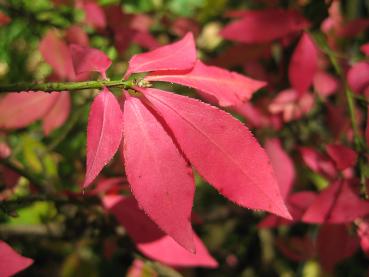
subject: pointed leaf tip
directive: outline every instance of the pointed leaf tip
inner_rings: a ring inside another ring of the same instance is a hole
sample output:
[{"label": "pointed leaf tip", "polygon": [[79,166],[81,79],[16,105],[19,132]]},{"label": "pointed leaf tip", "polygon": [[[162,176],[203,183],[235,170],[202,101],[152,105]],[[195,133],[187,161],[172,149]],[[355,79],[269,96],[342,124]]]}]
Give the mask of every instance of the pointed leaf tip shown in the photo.
[{"label": "pointed leaf tip", "polygon": [[194,39],[192,33],[187,33],[182,39],[178,41],[171,44],[166,45],[145,53],[135,55],[131,58],[129,62],[129,66],[126,73],[124,77],[126,79],[133,73],[147,72],[163,70],[187,70],[191,69],[194,65],[196,60],[196,49]]},{"label": "pointed leaf tip", "polygon": [[11,276],[25,269],[31,265],[32,265],[33,261],[32,259],[24,257],[20,255],[12,248],[6,243],[5,242],[0,240],[0,276],[4,277]]},{"label": "pointed leaf tip", "polygon": [[288,74],[291,85],[300,95],[304,94],[309,88],[317,71],[318,67],[318,52],[316,47],[313,41],[307,33],[304,33],[298,43],[291,58],[290,64],[289,65]]},{"label": "pointed leaf tip", "polygon": [[210,255],[205,246],[197,235],[193,231],[194,244],[196,248],[196,253],[191,253],[182,247],[172,238],[162,232],[138,206],[137,201],[132,197],[124,197],[117,195],[105,196],[103,200],[104,206],[115,215],[119,223],[123,225],[127,232],[133,239],[137,247],[143,254],[152,259],[171,266],[186,267],[192,267],[196,266],[203,267],[214,268],[218,266],[217,261]]},{"label": "pointed leaf tip", "polygon": [[259,210],[266,210],[286,218],[292,219],[284,203],[270,162],[265,152],[260,146],[249,130],[240,122],[228,114],[214,107],[194,99],[155,89],[141,90],[154,108],[162,117],[168,125],[185,155],[203,177],[227,198],[241,206]]},{"label": "pointed leaf tip", "polygon": [[191,170],[170,137],[154,114],[138,99],[133,97],[128,97],[125,102],[124,107],[124,142],[123,153],[127,177],[133,193],[139,205],[152,220],[166,233],[172,237],[181,245],[193,253],[195,252],[195,247],[192,234],[193,233],[190,221],[192,205],[195,187],[194,181]]},{"label": "pointed leaf tip", "polygon": [[119,104],[114,95],[105,87],[102,92],[97,96],[95,98],[91,106],[88,122],[87,133],[87,148],[86,171],[85,180],[83,186],[84,188],[90,185],[103,168],[112,158],[120,145],[123,129],[123,115]]}]

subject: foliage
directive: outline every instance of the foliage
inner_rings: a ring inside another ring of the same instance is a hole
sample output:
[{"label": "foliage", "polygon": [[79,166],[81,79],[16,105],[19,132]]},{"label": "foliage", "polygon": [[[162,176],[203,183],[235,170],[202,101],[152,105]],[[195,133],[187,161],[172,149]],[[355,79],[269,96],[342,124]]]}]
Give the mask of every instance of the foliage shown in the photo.
[{"label": "foliage", "polygon": [[290,276],[364,276],[368,271],[369,239],[368,165],[369,125],[368,107],[369,91],[369,6],[366,1],[314,1],[150,0],[130,1],[108,0],[0,0],[0,276],[48,276],[57,274],[61,276]]}]

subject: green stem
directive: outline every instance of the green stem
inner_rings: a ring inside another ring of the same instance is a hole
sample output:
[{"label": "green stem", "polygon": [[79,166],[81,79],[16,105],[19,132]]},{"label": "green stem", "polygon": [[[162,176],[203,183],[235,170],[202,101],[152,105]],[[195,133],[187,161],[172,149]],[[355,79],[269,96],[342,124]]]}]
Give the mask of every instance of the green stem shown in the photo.
[{"label": "green stem", "polygon": [[14,162],[8,159],[0,159],[0,164],[1,164],[14,171],[28,180],[38,191],[43,192],[47,192],[47,189],[45,184],[38,179],[38,178],[19,166]]},{"label": "green stem", "polygon": [[104,87],[120,87],[124,89],[130,88],[136,85],[135,80],[118,80],[114,81],[106,80],[102,80],[100,81],[94,81],[72,82],[63,82],[41,83],[18,83],[14,84],[0,85],[0,93],[13,92],[41,91],[47,92],[62,91],[70,91],[88,89],[101,89]]},{"label": "green stem", "polygon": [[354,145],[356,150],[361,151],[362,149],[362,139],[360,135],[358,124],[356,117],[356,111],[355,100],[352,92],[349,87],[344,73],[336,56],[334,51],[329,48],[328,44],[323,35],[319,34],[312,34],[317,44],[322,51],[327,54],[332,64],[334,69],[341,79],[343,83],[344,87],[345,97],[346,97],[349,114],[352,128],[354,133]]}]

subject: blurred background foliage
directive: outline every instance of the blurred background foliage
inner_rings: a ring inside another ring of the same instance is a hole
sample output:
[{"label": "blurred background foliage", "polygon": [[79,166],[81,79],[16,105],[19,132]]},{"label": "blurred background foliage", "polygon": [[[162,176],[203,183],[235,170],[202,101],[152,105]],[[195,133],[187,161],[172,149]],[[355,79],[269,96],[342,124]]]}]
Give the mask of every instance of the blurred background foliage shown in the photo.
[{"label": "blurred background foliage", "polygon": [[[32,175],[33,185],[24,177],[19,179],[8,200],[14,202],[0,210],[0,237],[9,242],[25,256],[35,259],[35,265],[16,276],[125,276],[137,259],[144,263],[139,276],[321,276],[325,275],[316,259],[298,262],[289,260],[275,245],[275,239],[308,234],[314,238],[317,233],[317,228],[301,224],[273,229],[259,229],[256,224],[262,219],[264,214],[260,212],[250,212],[228,202],[197,176],[194,209],[201,220],[201,224],[194,224],[195,229],[219,264],[217,269],[192,268],[188,269],[173,269],[144,257],[135,248],[133,243],[118,226],[114,218],[106,214],[96,197],[80,197],[80,185],[83,180],[85,159],[86,131],[89,104],[97,91],[71,92],[73,107],[67,123],[46,137],[42,133],[40,121],[26,128],[0,134],[0,142],[6,142],[12,150],[12,159],[17,162],[25,176]],[[63,30],[75,24],[82,24],[90,40],[90,46],[103,50],[114,62],[108,74],[112,80],[121,78],[127,66],[127,61],[133,54],[145,51],[144,47],[131,43],[125,52],[120,53],[114,46],[111,33],[99,32],[84,23],[84,11],[71,5],[55,6],[51,0],[0,0],[0,10],[11,18],[11,23],[0,27],[0,84],[27,81],[45,81],[53,69],[43,60],[38,48],[39,42],[49,29],[54,29],[62,35]],[[225,15],[227,11],[264,8],[267,1],[205,0],[98,0],[100,6],[120,5],[127,14],[146,14],[151,18],[150,31],[161,44],[176,40],[178,36],[172,25],[176,18],[192,20],[198,33],[197,42],[199,56],[206,61],[216,57],[232,43],[219,37],[218,30],[230,20]],[[285,145],[293,145],[297,140],[308,142],[318,133],[321,138],[327,131],[320,125],[320,112],[319,108],[306,119],[289,123],[280,133]],[[312,23],[313,29],[318,30],[322,21],[328,14],[326,0],[306,0],[292,1],[271,1],[267,5],[300,9]],[[339,264],[334,274],[338,276],[365,276],[368,266],[368,259],[358,251],[354,256]],[[301,166],[297,169],[299,186],[312,187],[319,190],[327,186],[326,180]],[[368,17],[369,2],[364,0],[342,1],[343,10],[347,18]],[[106,178],[124,175],[119,157],[115,158],[102,174]],[[44,199],[31,192],[41,186],[46,192],[69,191],[58,199]],[[277,65],[282,51],[292,52],[275,46],[272,67]],[[367,33],[362,38],[350,43],[351,51],[355,51],[368,37]],[[182,87],[176,92],[196,97],[193,91]],[[0,185],[3,189],[2,198],[8,193],[1,178]],[[257,135],[262,141],[266,134],[256,131]],[[106,254],[111,247],[114,254]],[[19,197],[26,200],[22,202],[16,201]],[[230,69],[242,70],[238,67]]]}]

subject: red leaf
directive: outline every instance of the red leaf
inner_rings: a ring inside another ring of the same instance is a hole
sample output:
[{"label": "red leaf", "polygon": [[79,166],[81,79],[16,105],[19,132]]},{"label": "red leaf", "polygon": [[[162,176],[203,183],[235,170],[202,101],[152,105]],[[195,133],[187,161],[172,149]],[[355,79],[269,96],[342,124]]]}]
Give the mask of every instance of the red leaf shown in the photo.
[{"label": "red leaf", "polygon": [[70,44],[76,44],[86,47],[90,46],[89,45],[89,39],[87,33],[80,27],[76,25],[73,25],[66,30],[65,37],[69,45]]},{"label": "red leaf", "polygon": [[356,162],[357,158],[357,153],[350,148],[342,145],[336,144],[330,144],[326,146],[326,150],[331,159],[334,161],[338,170],[343,170],[350,167],[354,166]]},{"label": "red leaf", "polygon": [[361,51],[367,56],[369,56],[369,43],[365,43],[367,44],[363,44],[360,48]]},{"label": "red leaf", "polygon": [[171,266],[186,267],[200,266],[203,267],[214,268],[218,265],[215,259],[211,257],[206,248],[203,244],[199,237],[193,232],[194,246],[196,249],[196,254],[191,253],[187,251],[176,243],[172,238],[168,236],[164,236],[156,241],[140,244],[137,246],[140,251],[150,258],[161,262]]},{"label": "red leaf", "polygon": [[303,217],[303,222],[314,223],[347,223],[352,221],[369,213],[369,202],[360,199],[352,190],[346,180],[340,180],[342,181],[337,181],[321,192],[305,213]]},{"label": "red leaf", "polygon": [[132,41],[136,43],[141,46],[141,47],[146,48],[151,50],[157,48],[161,46],[158,41],[156,41],[155,37],[154,37],[147,31],[138,31],[133,35],[132,40]]},{"label": "red leaf", "polygon": [[127,177],[131,187],[132,191],[140,206],[151,219],[166,233],[172,237],[181,245],[192,252],[196,251],[192,236],[192,230],[190,220],[195,187],[191,170],[170,137],[156,117],[145,107],[141,101],[128,95],[124,105],[124,147],[123,152]]},{"label": "red leaf", "polygon": [[324,225],[320,228],[317,240],[317,248],[319,259],[325,271],[329,272],[333,271],[336,264],[353,255],[357,248],[357,240],[349,234],[346,225],[328,225]]},{"label": "red leaf", "polygon": [[306,92],[312,83],[315,74],[317,70],[318,54],[317,48],[312,40],[308,34],[304,33],[298,43],[295,49],[290,61],[288,73],[290,82],[292,87],[301,95]]},{"label": "red leaf", "polygon": [[2,12],[0,12],[0,26],[3,26],[9,24],[11,22],[11,18],[4,13]]},{"label": "red leaf", "polygon": [[96,3],[89,1],[84,1],[84,4],[82,1],[81,6],[85,13],[85,22],[90,26],[93,28],[98,29],[104,29],[106,26],[106,20],[104,12],[102,8]]},{"label": "red leaf", "polygon": [[369,105],[367,108],[368,113],[367,111],[367,119],[366,126],[365,135],[367,146],[369,146]]},{"label": "red leaf", "polygon": [[308,191],[302,191],[293,194],[288,197],[287,202],[287,206],[290,213],[292,215],[293,221],[271,214],[265,217],[258,225],[259,228],[273,228],[277,227],[281,225],[287,225],[295,223],[300,222],[305,212],[317,196],[316,193]]},{"label": "red leaf", "polygon": [[369,257],[369,224],[368,219],[364,219],[357,222],[358,225],[357,234],[360,240],[360,245],[363,252]]},{"label": "red leaf", "polygon": [[270,120],[266,114],[257,106],[253,103],[249,102],[246,102],[239,105],[232,107],[232,109],[245,118],[247,123],[247,126],[251,128],[264,128],[270,125]]},{"label": "red leaf", "polygon": [[306,210],[308,209],[318,196],[317,193],[309,191],[301,191],[293,194],[289,196],[287,202],[287,206],[295,222],[301,221],[302,218]]},{"label": "red leaf", "polygon": [[250,99],[254,92],[266,85],[266,82],[259,81],[246,77],[235,72],[231,72],[214,66],[208,66],[199,61],[197,61],[193,69],[190,71],[183,72],[169,71],[154,72],[146,77],[145,79],[149,81],[160,81],[171,82],[195,88],[201,91],[203,96],[208,99],[209,96],[222,106],[235,106]]},{"label": "red leaf", "polygon": [[97,49],[80,46],[81,45],[72,44],[70,47],[71,54],[73,63],[74,71],[78,74],[94,71],[100,72],[100,73],[104,79],[107,79],[106,72],[110,66],[112,62],[105,54],[105,53]]},{"label": "red leaf", "polygon": [[153,106],[161,115],[169,126],[185,155],[203,177],[226,197],[242,206],[254,209],[263,209],[290,219],[290,217],[284,204],[268,158],[265,152],[260,146],[251,133],[244,125],[230,115],[214,107],[190,98],[154,89],[148,89],[143,92]]},{"label": "red leaf", "polygon": [[338,30],[338,35],[339,35],[346,38],[353,38],[359,34],[360,33],[366,30],[369,26],[369,20],[365,18],[357,18],[359,19],[355,19],[348,22]]},{"label": "red leaf", "polygon": [[4,142],[0,142],[0,159],[5,159],[9,157],[11,155],[12,151],[10,147]]},{"label": "red leaf", "polygon": [[9,93],[4,97],[0,99],[0,128],[11,129],[21,128],[25,127],[29,125],[35,121],[43,117],[50,109],[55,102],[57,98],[57,93],[29,92],[23,92],[19,93]]},{"label": "red leaf", "polygon": [[59,92],[61,93],[57,93],[57,98],[54,103],[52,107],[43,118],[43,130],[45,135],[47,135],[57,128],[64,124],[64,123],[68,117],[71,109],[71,101],[70,96],[68,92]]},{"label": "red leaf", "polygon": [[20,255],[6,243],[4,241],[0,241],[0,276],[2,277],[6,277],[11,276],[25,269],[30,266],[33,262],[33,260],[29,258],[24,257]]},{"label": "red leaf", "polygon": [[301,147],[300,150],[301,155],[304,162],[309,168],[315,172],[326,175],[327,176],[331,178],[335,178],[337,174],[336,168],[333,162],[315,150],[315,149],[307,147]]},{"label": "red leaf", "polygon": [[362,93],[365,89],[369,87],[369,63],[364,61],[363,62],[359,62],[353,65],[349,70],[347,74],[347,79],[350,86],[353,91],[357,93]]},{"label": "red leaf", "polygon": [[268,139],[265,144],[265,149],[269,157],[277,179],[281,193],[282,197],[285,199],[291,190],[295,177],[295,171],[294,167],[293,162],[286,152],[284,150],[279,139]]},{"label": "red leaf", "polygon": [[21,177],[18,173],[4,166],[0,166],[0,175],[2,182],[5,186],[7,188],[11,189],[15,187],[18,183],[18,182]]},{"label": "red leaf", "polygon": [[269,107],[269,111],[273,114],[277,114],[282,113],[284,122],[286,122],[299,119],[311,111],[314,105],[314,98],[309,92],[299,96],[297,92],[293,89],[287,89],[282,91],[274,98]]},{"label": "red leaf", "polygon": [[335,78],[330,74],[323,71],[318,71],[315,75],[313,80],[313,84],[316,91],[317,92],[318,92],[321,97],[327,97],[331,95],[336,92],[339,86],[339,84],[336,78]]},{"label": "red leaf", "polygon": [[302,262],[300,261],[305,261],[314,257],[315,251],[314,243],[310,237],[306,236],[304,237],[292,237],[284,240],[280,239],[276,239],[276,245],[281,252],[286,256],[292,260]]},{"label": "red leaf", "polygon": [[296,11],[279,9],[268,9],[270,10],[248,11],[239,14],[243,17],[241,19],[231,23],[224,28],[221,32],[221,35],[226,39],[246,43],[259,43],[270,42],[276,39],[281,38],[291,33],[295,33],[308,27],[309,23],[305,18]]},{"label": "red leaf", "polygon": [[98,195],[113,194],[117,194],[124,190],[129,191],[128,183],[127,182],[126,178],[120,177],[113,177],[109,178],[101,178],[97,183],[94,189],[90,190],[88,193],[92,195]]},{"label": "red leaf", "polygon": [[111,160],[118,148],[121,141],[123,128],[123,116],[118,102],[113,94],[105,87],[102,92],[95,98],[91,106],[88,123],[87,132],[87,150],[86,173],[85,179],[83,187],[88,187],[106,164]]},{"label": "red leaf", "polygon": [[196,60],[196,51],[194,39],[192,33],[188,33],[188,34],[178,41],[174,43],[167,45],[161,47],[156,49],[149,52],[144,53],[135,55],[131,58],[129,62],[129,66],[125,74],[124,78],[127,78],[133,73],[147,72],[161,70],[187,70],[191,69],[194,65]]},{"label": "red leaf", "polygon": [[106,196],[104,199],[104,206],[116,216],[119,223],[123,225],[129,235],[132,237],[140,251],[150,258],[171,266],[188,267],[199,266],[212,268],[217,266],[217,262],[211,257],[206,248],[194,232],[193,235],[196,249],[196,253],[189,252],[179,245],[170,237],[164,234],[139,208],[135,199],[131,197],[127,198],[123,198],[122,196]]},{"label": "red leaf", "polygon": [[55,31],[50,30],[46,34],[41,41],[39,47],[41,53],[46,62],[53,68],[58,77],[62,79],[73,80],[75,79],[75,75],[73,67],[71,55],[68,47],[57,35]]}]

